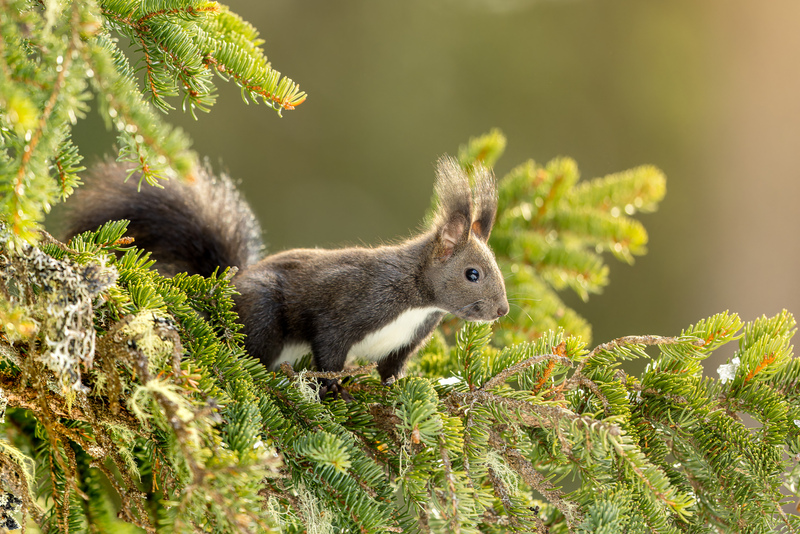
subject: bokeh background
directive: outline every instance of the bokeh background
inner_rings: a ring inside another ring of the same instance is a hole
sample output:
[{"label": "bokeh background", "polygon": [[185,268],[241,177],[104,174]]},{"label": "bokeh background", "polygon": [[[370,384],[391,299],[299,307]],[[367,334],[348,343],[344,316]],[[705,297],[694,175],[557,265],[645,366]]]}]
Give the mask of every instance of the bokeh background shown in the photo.
[{"label": "bokeh background", "polygon": [[[220,99],[210,114],[196,120],[177,111],[169,119],[187,129],[198,152],[240,180],[264,227],[271,251],[294,247],[374,243],[407,235],[417,227],[430,201],[435,158],[496,126],[508,136],[508,150],[495,168],[499,176],[530,157],[541,163],[561,154],[575,158],[585,179],[648,163],[661,167],[668,177],[668,195],[657,213],[641,217],[650,234],[649,253],[630,267],[611,259],[611,286],[585,304],[569,296],[568,301],[593,324],[595,343],[630,334],[674,335],[695,321],[729,308],[748,320],[785,309],[800,313],[799,255],[800,131],[800,3],[795,0],[675,0],[668,2],[633,0],[408,0],[401,2],[365,0],[229,0],[229,7],[259,28],[272,66],[300,83],[309,94],[308,102],[279,118],[263,106],[243,105],[237,87],[220,82]],[[109,153],[113,139],[95,116],[79,124],[76,139],[86,155]]]}]

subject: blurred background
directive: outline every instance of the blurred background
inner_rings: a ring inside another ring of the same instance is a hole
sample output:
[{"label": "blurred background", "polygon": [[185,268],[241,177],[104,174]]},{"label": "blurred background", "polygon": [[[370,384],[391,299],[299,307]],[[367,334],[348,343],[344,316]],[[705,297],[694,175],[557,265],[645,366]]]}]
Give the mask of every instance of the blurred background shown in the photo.
[{"label": "blurred background", "polygon": [[[217,106],[197,120],[177,111],[169,119],[187,129],[198,152],[208,157],[213,166],[238,178],[263,225],[271,252],[291,247],[375,243],[407,235],[418,227],[430,200],[436,158],[496,126],[508,136],[508,148],[495,169],[499,176],[529,158],[544,163],[560,154],[574,158],[586,179],[649,163],[659,167],[668,175],[668,195],[657,213],[640,217],[650,234],[649,253],[630,266],[609,258],[611,284],[587,303],[568,296],[568,302],[593,325],[595,344],[628,334],[677,335],[683,327],[728,308],[748,320],[785,309],[800,313],[799,237],[800,138],[800,1],[682,0],[663,2],[632,0],[407,0],[399,3],[364,0],[229,0],[228,6],[259,29],[273,67],[297,81],[310,96],[304,104],[280,118],[263,106],[243,105],[237,87],[221,82]],[[76,139],[90,163],[111,149],[111,137],[97,117],[79,123]]]}]

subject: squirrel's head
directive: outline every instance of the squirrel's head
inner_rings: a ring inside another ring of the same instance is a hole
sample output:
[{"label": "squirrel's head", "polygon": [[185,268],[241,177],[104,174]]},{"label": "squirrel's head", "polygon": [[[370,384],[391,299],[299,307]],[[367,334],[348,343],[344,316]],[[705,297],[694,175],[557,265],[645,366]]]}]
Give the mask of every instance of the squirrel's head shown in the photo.
[{"label": "squirrel's head", "polygon": [[472,171],[473,185],[470,185],[470,177],[453,158],[445,156],[440,159],[437,166],[436,194],[438,202],[432,227],[435,236],[432,256],[428,265],[428,277],[434,291],[437,305],[454,315],[470,321],[492,321],[508,313],[509,308],[503,277],[492,252],[487,244],[497,209],[497,192],[495,180],[491,171],[477,164]]}]

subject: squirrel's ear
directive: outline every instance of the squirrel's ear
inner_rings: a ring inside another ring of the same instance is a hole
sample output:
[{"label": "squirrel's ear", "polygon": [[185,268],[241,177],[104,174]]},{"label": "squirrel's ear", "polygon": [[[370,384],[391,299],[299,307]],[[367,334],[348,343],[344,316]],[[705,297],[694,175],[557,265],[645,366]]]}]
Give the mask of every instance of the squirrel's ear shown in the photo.
[{"label": "squirrel's ear", "polygon": [[480,165],[476,165],[473,172],[474,180],[474,191],[473,195],[476,213],[471,228],[473,233],[484,242],[488,241],[494,222],[496,214],[498,202],[498,198],[496,181],[492,171]]},{"label": "squirrel's ear", "polygon": [[439,229],[438,241],[435,254],[438,259],[444,261],[450,258],[458,246],[466,242],[468,235],[468,224],[466,219],[460,216],[456,216],[443,224]]},{"label": "squirrel's ear", "polygon": [[444,156],[437,162],[437,175],[436,188],[437,205],[434,223],[438,236],[436,255],[439,259],[445,260],[452,255],[456,247],[468,240],[472,215],[472,195],[467,175],[461,168],[456,160],[450,157]]}]

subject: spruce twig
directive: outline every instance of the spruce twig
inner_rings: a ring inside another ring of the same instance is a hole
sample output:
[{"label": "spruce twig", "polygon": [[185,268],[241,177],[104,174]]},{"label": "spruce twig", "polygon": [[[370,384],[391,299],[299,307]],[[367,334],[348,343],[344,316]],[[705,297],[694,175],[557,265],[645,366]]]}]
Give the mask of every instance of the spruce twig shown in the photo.
[{"label": "spruce twig", "polygon": [[527,368],[535,364],[545,360],[552,360],[558,362],[567,367],[572,367],[572,362],[567,358],[563,356],[546,354],[533,356],[500,372],[482,385],[480,389],[486,391],[490,390],[504,383],[510,378]]},{"label": "spruce twig", "polygon": [[577,504],[566,499],[561,491],[553,487],[518,450],[507,446],[506,442],[494,431],[489,431],[489,445],[494,448],[523,479],[528,485],[546,497],[564,516],[570,528],[575,530],[583,515],[579,512]]},{"label": "spruce twig", "polygon": [[[338,379],[348,377],[353,377],[363,375],[368,375],[372,371],[377,368],[377,362],[372,362],[372,363],[352,369],[348,369],[338,372],[328,372],[308,371],[304,373],[304,376],[311,378]],[[298,377],[299,373],[295,372],[291,365],[283,361],[280,366],[280,371],[289,378],[293,379]]]}]

